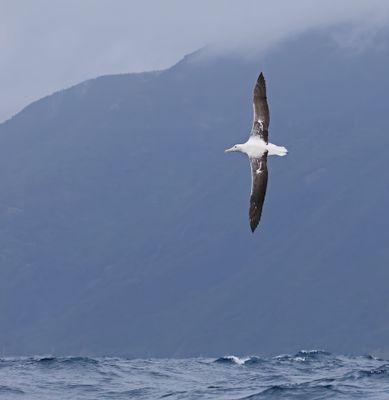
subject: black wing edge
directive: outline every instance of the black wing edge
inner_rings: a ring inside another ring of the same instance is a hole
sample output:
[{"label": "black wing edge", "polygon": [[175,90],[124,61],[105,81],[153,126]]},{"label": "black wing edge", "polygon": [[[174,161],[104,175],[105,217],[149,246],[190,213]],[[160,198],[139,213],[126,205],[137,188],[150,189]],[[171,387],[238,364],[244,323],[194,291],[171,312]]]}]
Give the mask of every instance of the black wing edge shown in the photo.
[{"label": "black wing edge", "polygon": [[257,80],[256,85],[254,89],[254,95],[257,94],[263,97],[266,97],[266,82],[264,77],[263,72],[261,72]]},{"label": "black wing edge", "polygon": [[[261,72],[257,80],[256,84],[254,88],[253,97],[253,107],[254,111],[253,116],[253,124],[252,128],[251,135],[258,135],[268,144],[268,131],[270,120],[270,116],[266,93],[266,84],[264,76],[262,72]],[[260,119],[262,122],[262,127],[258,120]]]},{"label": "black wing edge", "polygon": [[258,158],[250,158],[252,181],[252,185],[250,199],[250,206],[249,213],[250,227],[252,232],[254,232],[258,225],[260,221],[264,202],[266,193],[268,177],[267,160],[267,151],[262,157]]}]

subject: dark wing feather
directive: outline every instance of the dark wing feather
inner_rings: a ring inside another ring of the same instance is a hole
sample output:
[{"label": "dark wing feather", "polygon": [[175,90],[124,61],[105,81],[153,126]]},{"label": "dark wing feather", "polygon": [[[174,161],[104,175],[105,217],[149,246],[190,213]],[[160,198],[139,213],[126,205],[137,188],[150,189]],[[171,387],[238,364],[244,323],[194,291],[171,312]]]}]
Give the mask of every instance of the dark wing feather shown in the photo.
[{"label": "dark wing feather", "polygon": [[252,131],[251,130],[251,135],[258,135],[268,144],[268,131],[270,120],[269,109],[267,101],[266,90],[266,85],[264,77],[262,73],[259,76],[254,89],[253,100],[253,111],[254,111]]},{"label": "dark wing feather", "polygon": [[263,204],[265,199],[268,178],[267,159],[267,153],[266,151],[262,157],[254,158],[250,158],[252,181],[251,193],[250,200],[250,207],[249,212],[250,226],[253,233],[258,225],[261,218]]}]

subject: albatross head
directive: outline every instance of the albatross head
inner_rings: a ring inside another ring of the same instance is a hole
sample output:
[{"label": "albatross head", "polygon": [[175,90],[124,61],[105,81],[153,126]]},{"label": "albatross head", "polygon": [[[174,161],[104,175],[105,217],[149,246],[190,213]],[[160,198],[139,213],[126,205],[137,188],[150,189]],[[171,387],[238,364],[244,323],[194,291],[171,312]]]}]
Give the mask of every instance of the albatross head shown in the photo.
[{"label": "albatross head", "polygon": [[238,144],[234,145],[234,146],[230,148],[225,150],[225,153],[232,152],[243,152],[242,145]]}]

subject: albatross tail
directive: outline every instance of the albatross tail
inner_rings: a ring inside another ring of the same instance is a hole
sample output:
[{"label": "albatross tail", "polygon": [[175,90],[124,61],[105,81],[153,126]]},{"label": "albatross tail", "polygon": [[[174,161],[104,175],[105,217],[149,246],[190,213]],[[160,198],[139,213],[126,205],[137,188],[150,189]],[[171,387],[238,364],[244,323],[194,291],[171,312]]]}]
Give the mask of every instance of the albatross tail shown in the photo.
[{"label": "albatross tail", "polygon": [[281,146],[279,146],[269,143],[267,146],[269,154],[270,155],[274,155],[283,156],[287,155],[288,151],[285,147]]}]

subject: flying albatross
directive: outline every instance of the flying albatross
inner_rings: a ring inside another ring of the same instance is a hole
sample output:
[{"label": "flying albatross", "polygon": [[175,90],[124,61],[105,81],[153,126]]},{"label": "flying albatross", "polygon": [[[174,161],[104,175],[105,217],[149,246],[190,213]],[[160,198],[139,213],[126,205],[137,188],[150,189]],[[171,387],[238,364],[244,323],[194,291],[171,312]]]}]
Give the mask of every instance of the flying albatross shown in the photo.
[{"label": "flying albatross", "polygon": [[268,143],[268,132],[270,119],[269,116],[269,109],[267,101],[265,80],[262,72],[259,76],[254,89],[253,98],[253,109],[254,113],[252,129],[249,138],[246,143],[238,144],[224,151],[227,152],[241,152],[247,154],[250,161],[252,182],[251,189],[249,216],[251,229],[253,233],[260,221],[264,201],[266,192],[268,177],[267,160],[267,156],[274,155],[283,156],[287,154],[287,148]]}]

